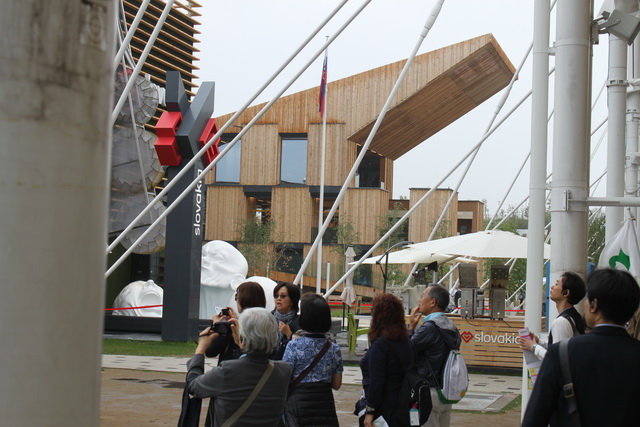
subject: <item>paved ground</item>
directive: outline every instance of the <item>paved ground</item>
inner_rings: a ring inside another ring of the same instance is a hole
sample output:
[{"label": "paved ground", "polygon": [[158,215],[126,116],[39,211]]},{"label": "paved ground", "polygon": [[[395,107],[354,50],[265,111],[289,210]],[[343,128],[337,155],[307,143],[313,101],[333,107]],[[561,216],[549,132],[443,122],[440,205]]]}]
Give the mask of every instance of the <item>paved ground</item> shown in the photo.
[{"label": "paved ground", "polygon": [[[144,426],[175,426],[180,409],[180,404],[186,370],[185,364],[188,358],[171,358],[132,356],[104,355],[103,360],[101,406],[101,427],[119,427],[123,425]],[[519,425],[520,407],[503,414],[497,412],[520,394],[520,378],[511,376],[471,374],[468,395],[453,409],[474,411],[472,412],[454,412],[451,426],[498,427],[515,426]],[[353,414],[353,406],[361,394],[361,377],[359,369],[354,367],[345,367],[343,387],[334,393],[339,418],[341,426],[355,426],[358,422]],[[211,366],[215,366],[215,359],[209,359],[207,363]]]},{"label": "paved ground", "polygon": [[[187,358],[171,357],[155,357],[104,355],[103,360],[101,406],[101,427],[119,427],[123,425],[142,426],[175,426],[178,418],[185,375]],[[499,413],[501,409],[521,394],[521,376],[472,374],[470,376],[470,385],[466,398],[454,406],[451,427],[511,427],[520,425],[520,406],[505,413]],[[353,413],[354,404],[361,394],[361,374],[359,368],[346,365],[343,377],[343,387],[334,393],[340,426],[357,426],[357,420]],[[359,360],[366,348],[366,337],[359,338],[356,356],[350,356],[346,350],[346,333],[340,331],[337,335],[337,341],[344,348],[343,355],[345,360]],[[123,336],[106,335],[110,338],[126,338],[140,340],[159,340],[159,336],[149,335],[130,334]],[[207,364],[211,367],[216,365],[216,359],[207,359]],[[205,416],[207,401],[202,416]]]}]

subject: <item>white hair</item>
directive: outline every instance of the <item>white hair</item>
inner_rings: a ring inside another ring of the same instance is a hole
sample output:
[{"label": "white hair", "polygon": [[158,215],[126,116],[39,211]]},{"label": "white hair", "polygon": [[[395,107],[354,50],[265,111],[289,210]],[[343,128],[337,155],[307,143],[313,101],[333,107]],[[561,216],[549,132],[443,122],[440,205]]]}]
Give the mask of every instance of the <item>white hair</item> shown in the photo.
[{"label": "white hair", "polygon": [[244,310],[239,316],[239,329],[245,352],[249,353],[256,352],[261,352],[269,354],[274,350],[278,340],[278,329],[277,322],[274,315],[264,308],[258,307],[252,307]]}]

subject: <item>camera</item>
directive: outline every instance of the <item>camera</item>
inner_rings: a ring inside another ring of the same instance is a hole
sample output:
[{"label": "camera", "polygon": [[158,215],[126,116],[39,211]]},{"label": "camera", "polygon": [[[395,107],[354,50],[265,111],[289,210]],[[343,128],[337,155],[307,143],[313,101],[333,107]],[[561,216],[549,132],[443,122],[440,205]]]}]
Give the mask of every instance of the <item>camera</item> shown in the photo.
[{"label": "camera", "polygon": [[212,323],[212,328],[213,332],[217,333],[220,335],[230,335],[231,331],[230,322],[226,321],[218,321],[220,322],[216,322]]},{"label": "camera", "polygon": [[220,313],[222,316],[229,317],[230,315],[229,309],[227,308],[223,308]]}]

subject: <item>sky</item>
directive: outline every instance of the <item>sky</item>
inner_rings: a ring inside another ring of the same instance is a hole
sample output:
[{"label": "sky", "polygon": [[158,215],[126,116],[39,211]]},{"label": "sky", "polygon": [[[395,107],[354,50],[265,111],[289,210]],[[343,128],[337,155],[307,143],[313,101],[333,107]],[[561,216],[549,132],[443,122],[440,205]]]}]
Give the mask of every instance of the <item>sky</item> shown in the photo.
[{"label": "sky", "polygon": [[[213,81],[217,84],[214,117],[237,111],[277,69],[331,11],[339,4],[337,0],[208,0],[203,2],[199,39],[198,82]],[[436,0],[374,0],[336,39],[329,48],[328,82],[407,58],[415,46]],[[516,69],[523,60],[533,39],[533,0],[445,0],[438,18],[419,49],[420,54],[489,33],[493,34]],[[511,192],[507,194],[530,149],[530,97],[484,144],[459,189],[459,200],[487,200],[486,208],[492,215],[503,200],[504,208],[517,205],[527,197],[529,189],[529,163],[525,165]],[[395,161],[393,199],[409,195],[409,188],[429,188],[436,185],[480,139],[487,129],[502,96],[500,92]],[[284,71],[251,105],[270,100],[321,47],[327,36],[333,34],[365,0],[350,0]],[[608,41],[606,34],[594,48],[593,95],[594,101],[607,76]],[[529,57],[498,119],[506,115],[531,89],[531,57]],[[320,55],[284,95],[319,86],[323,55]],[[592,177],[600,176],[604,170],[606,146],[603,142],[596,154],[592,166]],[[592,119],[594,126],[606,117],[605,92],[599,100]],[[446,188],[456,188],[466,163],[439,186]],[[553,126],[550,121],[548,171],[551,171]],[[592,147],[596,146],[604,132],[604,127],[592,138]],[[593,194],[602,196],[605,187],[603,181]],[[553,83],[551,79],[549,112],[553,107]],[[555,20],[552,12],[551,44],[555,33]],[[601,3],[596,0],[596,11]]]}]

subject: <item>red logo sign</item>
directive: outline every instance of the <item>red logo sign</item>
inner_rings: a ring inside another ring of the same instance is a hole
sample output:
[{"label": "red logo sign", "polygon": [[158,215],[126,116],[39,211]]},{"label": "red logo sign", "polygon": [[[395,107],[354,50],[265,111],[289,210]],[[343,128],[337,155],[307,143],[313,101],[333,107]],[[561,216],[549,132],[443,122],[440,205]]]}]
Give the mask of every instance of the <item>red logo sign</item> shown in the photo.
[{"label": "red logo sign", "polygon": [[464,341],[466,344],[474,338],[474,336],[471,332],[467,331],[465,331],[461,333],[461,337]]}]

